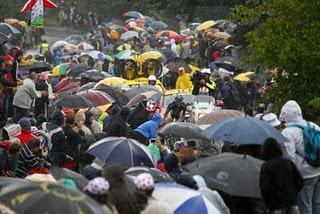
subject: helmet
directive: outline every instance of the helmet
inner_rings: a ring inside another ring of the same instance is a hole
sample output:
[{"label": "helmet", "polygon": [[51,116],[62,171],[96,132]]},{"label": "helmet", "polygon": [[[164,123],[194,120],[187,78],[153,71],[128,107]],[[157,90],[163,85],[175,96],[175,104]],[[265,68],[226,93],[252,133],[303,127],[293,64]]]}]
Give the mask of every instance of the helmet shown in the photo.
[{"label": "helmet", "polygon": [[158,104],[155,100],[149,99],[151,100],[148,100],[146,105],[145,110],[147,113],[154,113],[156,110],[158,106]]},{"label": "helmet", "polygon": [[201,72],[203,74],[207,74],[211,75],[211,70],[208,68],[204,69],[202,69]]},{"label": "helmet", "polygon": [[202,95],[208,95],[209,93],[209,92],[208,88],[204,87],[201,87],[199,90],[199,94]]},{"label": "helmet", "polygon": [[157,80],[156,77],[157,76],[151,75],[148,77],[148,81],[156,81]]},{"label": "helmet", "polygon": [[174,100],[177,102],[183,102],[183,98],[184,99],[182,95],[180,94],[178,94],[175,98]]}]

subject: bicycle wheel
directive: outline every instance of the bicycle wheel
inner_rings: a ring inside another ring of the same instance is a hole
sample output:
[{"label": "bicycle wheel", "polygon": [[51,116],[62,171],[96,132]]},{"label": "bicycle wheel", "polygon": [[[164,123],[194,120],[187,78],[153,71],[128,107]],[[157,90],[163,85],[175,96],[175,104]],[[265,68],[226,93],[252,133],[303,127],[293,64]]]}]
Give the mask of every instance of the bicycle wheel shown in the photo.
[{"label": "bicycle wheel", "polygon": [[151,75],[153,75],[157,77],[161,74],[162,70],[162,66],[161,62],[157,59],[147,59],[143,64],[143,68],[144,76],[147,77]]}]

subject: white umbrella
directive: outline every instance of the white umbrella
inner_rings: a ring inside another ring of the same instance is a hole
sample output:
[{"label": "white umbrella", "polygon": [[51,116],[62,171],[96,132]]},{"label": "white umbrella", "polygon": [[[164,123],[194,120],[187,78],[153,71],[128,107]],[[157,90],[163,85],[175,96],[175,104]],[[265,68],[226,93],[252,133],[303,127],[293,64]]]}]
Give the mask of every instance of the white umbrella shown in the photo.
[{"label": "white umbrella", "polygon": [[51,46],[52,51],[53,50],[59,47],[63,47],[69,43],[63,40],[61,40],[56,42]]},{"label": "white umbrella", "polygon": [[80,55],[82,56],[87,55],[93,58],[94,59],[103,61],[106,57],[105,54],[99,51],[95,50],[87,52],[84,52]]},{"label": "white umbrella", "polygon": [[134,31],[128,31],[124,33],[123,33],[120,38],[122,40],[128,40],[134,38],[134,37],[139,38],[139,36],[138,32]]},{"label": "white umbrella", "polygon": [[78,43],[77,47],[79,50],[88,51],[94,50],[94,47],[90,44],[86,42],[83,42],[79,44]]}]

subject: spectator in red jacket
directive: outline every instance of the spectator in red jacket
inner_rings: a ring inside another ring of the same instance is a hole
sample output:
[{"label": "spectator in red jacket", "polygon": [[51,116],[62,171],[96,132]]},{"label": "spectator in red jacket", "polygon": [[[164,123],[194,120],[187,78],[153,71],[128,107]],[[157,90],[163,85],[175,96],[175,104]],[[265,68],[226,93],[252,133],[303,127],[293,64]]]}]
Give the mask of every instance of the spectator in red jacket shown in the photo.
[{"label": "spectator in red jacket", "polygon": [[16,137],[20,140],[21,144],[26,144],[30,142],[31,140],[36,138],[36,137],[31,131],[31,123],[29,119],[27,118],[23,118],[19,120],[19,123],[21,127],[21,134]]}]

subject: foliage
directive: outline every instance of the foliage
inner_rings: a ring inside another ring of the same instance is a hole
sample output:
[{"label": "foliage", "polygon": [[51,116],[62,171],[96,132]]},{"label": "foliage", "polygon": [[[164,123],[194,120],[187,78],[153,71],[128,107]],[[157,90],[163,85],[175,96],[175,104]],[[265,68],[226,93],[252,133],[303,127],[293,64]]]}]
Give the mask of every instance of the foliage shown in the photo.
[{"label": "foliage", "polygon": [[[248,0],[245,5],[234,7],[232,11],[232,19],[246,29],[245,37],[247,44],[247,58],[251,63],[260,64],[270,69],[276,68],[280,71],[276,78],[277,86],[269,93],[269,98],[278,106],[283,104],[286,100],[293,99],[297,100],[302,106],[308,117],[315,117],[308,112],[308,102],[314,98],[319,96],[320,92],[319,81],[320,83],[320,64],[318,63],[320,59],[320,53],[318,49],[320,46],[319,33],[320,35],[320,1],[302,0]],[[287,75],[280,75],[284,70]]]}]

